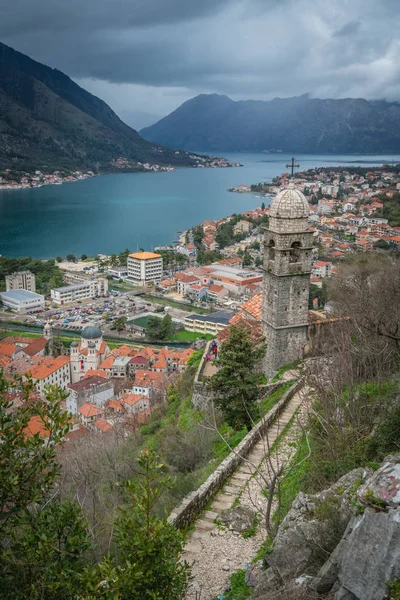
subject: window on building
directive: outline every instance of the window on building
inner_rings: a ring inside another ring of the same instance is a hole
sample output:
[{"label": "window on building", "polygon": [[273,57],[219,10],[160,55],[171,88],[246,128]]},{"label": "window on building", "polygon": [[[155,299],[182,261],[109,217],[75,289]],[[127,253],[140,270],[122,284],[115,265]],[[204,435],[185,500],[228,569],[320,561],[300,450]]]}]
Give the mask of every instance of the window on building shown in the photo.
[{"label": "window on building", "polygon": [[268,259],[273,261],[275,257],[275,244],[274,240],[270,240],[268,244]]},{"label": "window on building", "polygon": [[297,241],[298,242],[293,242],[291,246],[290,253],[289,262],[291,263],[295,263],[300,261],[300,253],[301,243]]}]

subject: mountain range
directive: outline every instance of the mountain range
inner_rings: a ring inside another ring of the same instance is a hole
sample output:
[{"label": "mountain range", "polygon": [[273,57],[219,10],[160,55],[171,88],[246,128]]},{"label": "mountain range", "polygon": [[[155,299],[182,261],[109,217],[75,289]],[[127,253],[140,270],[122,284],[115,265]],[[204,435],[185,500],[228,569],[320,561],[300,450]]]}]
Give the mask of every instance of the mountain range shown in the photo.
[{"label": "mountain range", "polygon": [[331,99],[311,98],[307,95],[289,98],[276,98],[270,101],[233,101],[228,96],[213,94],[201,94],[187,101],[170,114],[151,126],[142,129],[140,133],[145,139],[172,147],[188,150],[253,152],[275,150],[303,153],[400,153],[400,104],[393,102],[380,101],[372,102],[361,98]]},{"label": "mountain range", "polygon": [[118,158],[126,159],[129,164],[138,162],[158,164],[189,165],[194,161],[185,153],[178,154],[167,148],[156,147],[123,122],[105,102],[83,89],[62,72],[44,65],[0,42],[0,171],[10,167],[12,171],[39,169],[56,169],[90,168],[98,170],[109,170]]}]

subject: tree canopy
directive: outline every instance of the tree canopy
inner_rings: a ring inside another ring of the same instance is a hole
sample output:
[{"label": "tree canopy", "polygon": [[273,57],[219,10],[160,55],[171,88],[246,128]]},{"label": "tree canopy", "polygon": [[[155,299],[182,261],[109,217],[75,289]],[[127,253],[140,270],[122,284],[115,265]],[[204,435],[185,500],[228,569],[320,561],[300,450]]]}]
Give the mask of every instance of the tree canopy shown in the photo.
[{"label": "tree canopy", "polygon": [[265,353],[265,345],[255,346],[249,339],[247,332],[241,327],[231,326],[230,335],[227,341],[223,343],[217,360],[218,370],[211,378],[209,382],[215,397],[215,405],[222,410],[228,423],[232,426],[240,428],[244,425],[250,430],[257,415],[257,402],[259,398],[259,389],[260,375],[257,369]]}]

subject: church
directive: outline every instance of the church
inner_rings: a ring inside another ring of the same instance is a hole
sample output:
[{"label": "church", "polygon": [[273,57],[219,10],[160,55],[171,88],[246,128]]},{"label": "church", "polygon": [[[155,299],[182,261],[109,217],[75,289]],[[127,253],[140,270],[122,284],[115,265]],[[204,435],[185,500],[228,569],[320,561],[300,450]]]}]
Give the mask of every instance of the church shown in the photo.
[{"label": "church", "polygon": [[75,341],[71,343],[70,354],[71,382],[75,383],[81,380],[89,370],[97,370],[99,366],[110,352],[109,346],[103,339],[101,330],[95,326],[86,326],[81,333],[81,343]]},{"label": "church", "polygon": [[262,327],[267,347],[263,371],[269,378],[280,367],[303,357],[308,339],[310,278],[312,267],[313,231],[308,225],[309,206],[306,197],[290,183],[287,188],[278,193],[271,203],[269,213],[269,224],[265,231],[264,244],[264,276],[262,300]]}]

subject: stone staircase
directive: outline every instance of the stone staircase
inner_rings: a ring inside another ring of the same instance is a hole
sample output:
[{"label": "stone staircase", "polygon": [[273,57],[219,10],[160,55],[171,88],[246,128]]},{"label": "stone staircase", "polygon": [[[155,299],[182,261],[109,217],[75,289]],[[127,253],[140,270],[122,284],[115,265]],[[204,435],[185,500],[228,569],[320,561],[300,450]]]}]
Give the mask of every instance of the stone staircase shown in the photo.
[{"label": "stone staircase", "polygon": [[[238,496],[242,493],[248,482],[266,458],[267,449],[265,439],[256,443],[246,459],[234,473],[214,499],[210,507],[195,523],[195,528],[188,538],[182,557],[190,563],[201,561],[202,555],[207,550],[207,543],[211,535],[219,529],[214,521],[223,511],[231,508]],[[288,403],[286,407],[268,429],[268,443],[270,447],[282,432],[300,406],[303,397],[298,391]]]}]

